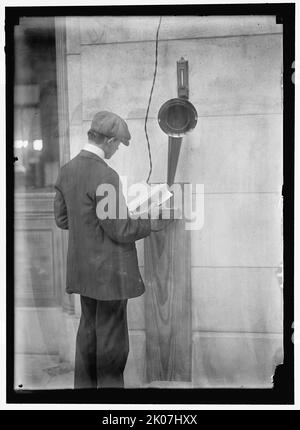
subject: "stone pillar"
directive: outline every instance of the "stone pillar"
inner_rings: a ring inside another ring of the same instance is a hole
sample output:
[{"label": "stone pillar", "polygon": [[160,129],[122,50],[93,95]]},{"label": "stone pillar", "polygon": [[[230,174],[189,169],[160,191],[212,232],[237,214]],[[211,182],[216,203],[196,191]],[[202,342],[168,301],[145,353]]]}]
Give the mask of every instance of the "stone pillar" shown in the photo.
[{"label": "stone pillar", "polygon": [[[60,159],[60,165],[65,164],[70,158],[69,122],[68,99],[67,59],[66,46],[66,17],[56,17],[55,22],[56,50],[57,89],[58,98],[59,141]],[[78,322],[75,313],[74,299],[73,295],[66,294],[65,290],[66,284],[66,261],[68,241],[68,231],[61,230],[63,253],[61,268],[63,274],[62,293],[61,333],[59,351],[60,361],[67,362],[72,366],[74,365],[75,347],[75,341]]]}]

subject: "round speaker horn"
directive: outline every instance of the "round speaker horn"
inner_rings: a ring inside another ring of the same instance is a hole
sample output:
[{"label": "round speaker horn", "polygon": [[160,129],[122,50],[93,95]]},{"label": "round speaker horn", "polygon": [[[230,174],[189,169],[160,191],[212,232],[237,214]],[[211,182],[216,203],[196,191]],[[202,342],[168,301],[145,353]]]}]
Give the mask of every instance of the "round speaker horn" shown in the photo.
[{"label": "round speaker horn", "polygon": [[161,129],[168,135],[172,137],[181,137],[188,132],[195,128],[198,119],[197,112],[195,108],[192,103],[185,99],[179,98],[175,98],[169,100],[161,106],[158,115],[158,121]]}]

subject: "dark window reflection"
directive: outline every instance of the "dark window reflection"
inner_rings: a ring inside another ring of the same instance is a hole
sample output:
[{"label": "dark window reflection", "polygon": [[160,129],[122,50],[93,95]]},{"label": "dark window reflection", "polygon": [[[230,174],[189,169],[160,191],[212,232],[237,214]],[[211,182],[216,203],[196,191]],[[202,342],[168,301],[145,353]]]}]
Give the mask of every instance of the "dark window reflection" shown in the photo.
[{"label": "dark window reflection", "polygon": [[14,135],[14,152],[18,160],[15,164],[15,179],[16,191],[52,191],[57,175],[59,163],[58,126],[57,97],[55,39],[54,18],[22,18],[15,28],[15,102],[14,112],[15,116]]}]

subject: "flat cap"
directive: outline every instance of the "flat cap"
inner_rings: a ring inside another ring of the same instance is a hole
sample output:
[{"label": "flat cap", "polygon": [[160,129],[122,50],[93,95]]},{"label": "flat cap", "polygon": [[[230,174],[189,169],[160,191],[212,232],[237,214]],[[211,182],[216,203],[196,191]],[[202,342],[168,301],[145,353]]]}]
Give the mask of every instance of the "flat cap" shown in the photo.
[{"label": "flat cap", "polygon": [[120,140],[124,145],[128,146],[131,138],[126,122],[119,116],[117,114],[107,111],[100,111],[94,115],[91,125],[91,131],[94,131],[110,138],[114,137]]}]

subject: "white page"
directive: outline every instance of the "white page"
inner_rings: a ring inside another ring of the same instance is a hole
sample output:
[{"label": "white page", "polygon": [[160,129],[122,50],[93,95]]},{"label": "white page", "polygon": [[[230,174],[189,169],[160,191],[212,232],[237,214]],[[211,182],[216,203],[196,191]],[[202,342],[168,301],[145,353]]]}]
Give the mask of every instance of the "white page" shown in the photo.
[{"label": "white page", "polygon": [[160,205],[164,203],[171,198],[172,194],[168,189],[168,185],[166,183],[160,184],[153,184],[151,185],[143,183],[144,187],[143,188],[144,192],[138,193],[140,194],[128,203],[128,208],[130,212],[135,212],[139,207],[139,211],[143,207],[143,210],[147,210],[154,205]]}]

